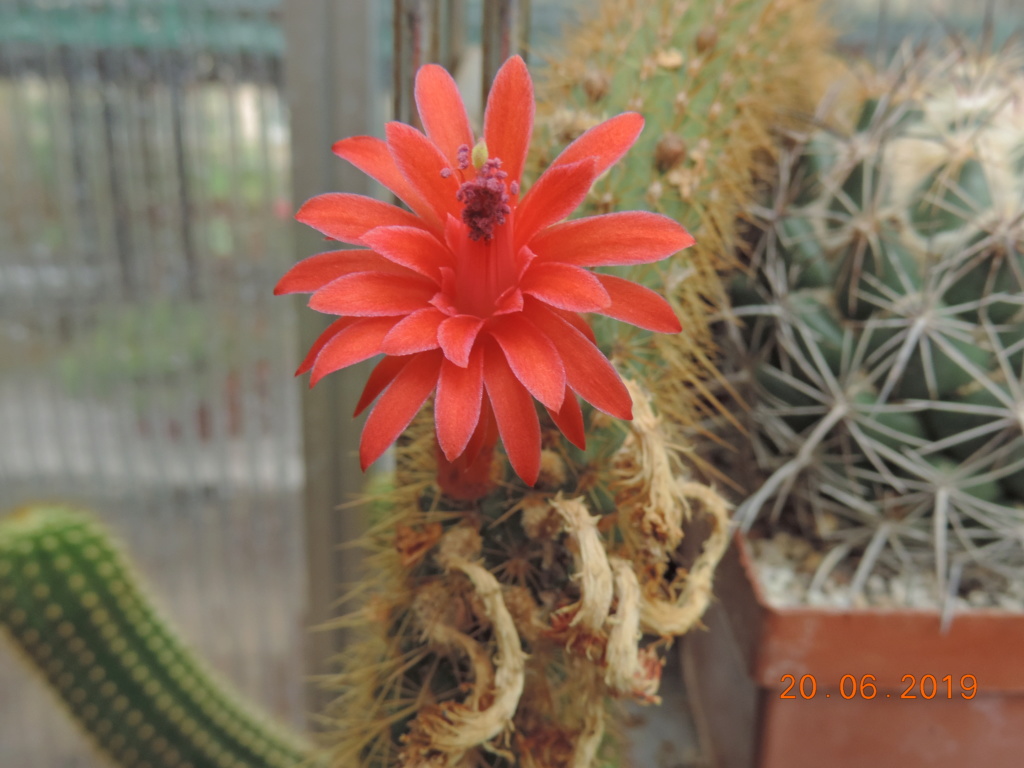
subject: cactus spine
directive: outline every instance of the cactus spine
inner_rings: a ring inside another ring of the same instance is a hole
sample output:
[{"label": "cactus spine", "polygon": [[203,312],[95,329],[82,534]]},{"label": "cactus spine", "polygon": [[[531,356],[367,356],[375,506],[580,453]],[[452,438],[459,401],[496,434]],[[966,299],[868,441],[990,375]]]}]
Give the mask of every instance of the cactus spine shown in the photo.
[{"label": "cactus spine", "polygon": [[0,624],[63,700],[64,704],[100,749],[125,768],[295,768],[310,764],[308,746],[243,705],[203,668],[162,621],[136,585],[136,579],[104,531],[82,512],[57,505],[26,508],[0,522]]},{"label": "cactus spine", "polygon": [[[543,431],[542,476],[536,489],[528,489],[495,464],[499,488],[472,507],[438,493],[430,415],[421,413],[398,446],[394,490],[377,499],[377,521],[367,536],[367,580],[353,593],[363,604],[341,622],[360,630],[366,639],[352,648],[339,678],[333,766],[455,766],[459,765],[588,766],[614,757],[606,731],[608,702],[615,697],[655,702],[665,647],[696,624],[708,601],[712,572],[728,541],[726,507],[708,486],[689,480],[693,467],[682,431],[704,414],[705,379],[712,374],[708,310],[723,300],[715,271],[735,233],[734,219],[754,190],[753,167],[771,154],[771,125],[780,113],[811,108],[806,71],[822,73],[824,41],[812,0],[746,0],[716,4],[606,0],[587,10],[595,17],[565,41],[565,54],[550,64],[550,80],[538,90],[540,106],[571,105],[568,111],[549,114],[534,136],[534,168],[539,169],[582,130],[621,111],[640,110],[648,121],[641,142],[596,188],[584,213],[648,207],[674,215],[694,231],[702,248],[662,273],[628,274],[670,294],[686,331],[655,347],[645,335],[616,334],[595,322],[598,339],[629,378],[635,416],[631,424],[613,424],[590,411],[586,452],[567,447],[551,424]],[[698,555],[689,559],[679,552],[684,530],[703,517],[711,532]]]},{"label": "cactus spine", "polygon": [[865,84],[845,129],[839,116],[825,129],[798,136],[783,162],[774,198],[758,210],[764,229],[752,249],[753,272],[734,283],[732,296],[744,329],[732,334],[735,356],[748,377],[754,407],[746,424],[755,439],[753,458],[764,482],[737,511],[747,526],[765,509],[786,510],[787,520],[839,548],[817,575],[819,584],[842,551],[861,554],[852,586],[859,590],[876,567],[897,571],[916,561],[934,566],[941,597],[956,594],[959,573],[983,567],[1012,577],[1024,557],[1017,532],[1024,517],[1024,383],[1021,364],[1024,335],[1024,193],[1022,125],[1010,95],[1018,88],[1019,49],[987,55],[952,46],[949,55],[919,58],[904,52],[886,73]]},{"label": "cactus spine", "polygon": [[[628,109],[642,113],[646,127],[628,156],[598,182],[580,215],[592,215],[615,209],[649,208],[677,219],[695,235],[696,245],[677,256],[675,262],[631,269],[630,279],[641,280],[669,296],[683,324],[684,334],[659,338],[597,319],[594,330],[622,367],[637,369],[683,443],[685,432],[717,409],[704,382],[716,376],[710,318],[728,302],[718,274],[736,266],[733,257],[739,222],[759,183],[770,175],[776,148],[774,132],[798,115],[810,113],[838,67],[826,52],[833,33],[819,19],[818,0],[729,0],[713,3],[654,0],[603,0],[590,12],[594,16],[564,41],[565,52],[550,61],[541,101],[545,117],[536,155],[539,166],[555,157],[564,145],[599,120]],[[658,368],[668,374],[650,376]]]}]

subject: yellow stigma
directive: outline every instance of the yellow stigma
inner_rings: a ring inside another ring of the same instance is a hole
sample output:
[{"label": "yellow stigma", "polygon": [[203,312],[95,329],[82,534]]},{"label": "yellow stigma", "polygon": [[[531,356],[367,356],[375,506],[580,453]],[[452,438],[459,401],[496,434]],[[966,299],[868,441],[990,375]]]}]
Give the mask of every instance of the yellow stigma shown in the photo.
[{"label": "yellow stigma", "polygon": [[480,170],[489,158],[487,145],[482,138],[472,149],[471,160],[474,167],[478,170]]}]

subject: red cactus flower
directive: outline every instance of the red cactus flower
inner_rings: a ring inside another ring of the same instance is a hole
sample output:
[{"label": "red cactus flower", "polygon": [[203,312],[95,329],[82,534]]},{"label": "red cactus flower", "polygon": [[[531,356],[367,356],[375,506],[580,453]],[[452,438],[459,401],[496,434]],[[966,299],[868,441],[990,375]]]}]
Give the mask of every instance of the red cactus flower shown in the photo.
[{"label": "red cactus flower", "polygon": [[499,434],[515,472],[532,486],[539,472],[540,430],[533,400],[541,402],[569,441],[582,447],[586,441],[578,395],[613,417],[631,419],[631,399],[617,372],[596,347],[592,331],[578,313],[596,312],[657,332],[676,333],[682,328],[667,302],[653,291],[618,277],[590,272],[587,267],[655,262],[693,244],[693,239],[677,222],[650,212],[626,212],[562,221],[582,202],[595,179],[626,152],[643,128],[642,116],[624,113],[589,130],[568,147],[523,195],[519,184],[532,132],[534,112],[533,85],[523,60],[515,56],[504,64],[495,79],[486,108],[482,141],[476,145],[456,83],[442,67],[427,64],[417,72],[415,100],[426,132],[395,122],[386,125],[386,141],[361,135],[337,142],[333,151],[390,189],[410,210],[358,195],[339,193],[318,195],[304,204],[295,218],[336,240],[363,248],[317,254],[298,263],[279,281],[274,293],[310,292],[312,309],[339,317],[316,342],[297,372],[311,371],[311,385],[329,373],[379,354],[385,355],[370,375],[355,414],[379,397],[362,433],[360,456],[364,469],[386,451],[434,391],[436,436],[444,460],[471,462]]}]

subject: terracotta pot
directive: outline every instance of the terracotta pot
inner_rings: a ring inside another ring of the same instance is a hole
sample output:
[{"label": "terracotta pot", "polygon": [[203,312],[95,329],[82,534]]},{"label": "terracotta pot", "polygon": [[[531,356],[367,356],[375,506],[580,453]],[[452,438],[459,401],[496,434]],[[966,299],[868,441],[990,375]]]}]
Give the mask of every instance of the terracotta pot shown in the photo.
[{"label": "terracotta pot", "polygon": [[955,616],[947,631],[941,631],[939,613],[921,610],[846,610],[772,607],[767,603],[755,577],[747,544],[739,535],[718,568],[715,587],[716,601],[704,617],[707,630],[689,633],[682,648],[683,666],[704,752],[716,768],[888,768],[933,768],[974,766],[1016,768],[1024,765],[1024,615],[992,610],[978,610]]}]

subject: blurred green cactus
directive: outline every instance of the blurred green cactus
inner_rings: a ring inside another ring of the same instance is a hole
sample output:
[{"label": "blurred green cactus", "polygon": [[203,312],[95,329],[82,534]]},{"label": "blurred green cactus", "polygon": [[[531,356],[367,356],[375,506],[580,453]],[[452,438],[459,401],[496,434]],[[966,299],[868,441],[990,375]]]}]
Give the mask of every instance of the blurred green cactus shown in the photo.
[{"label": "blurred green cactus", "polygon": [[729,333],[734,372],[746,374],[752,406],[746,425],[754,439],[752,457],[763,480],[736,512],[746,527],[766,511],[789,509],[799,525],[848,552],[863,553],[853,582],[856,590],[879,564],[898,570],[911,561],[933,563],[941,588],[953,594],[960,570],[971,562],[1008,573],[1024,560],[1018,531],[1024,519],[1024,374],[1022,367],[1024,311],[1024,132],[1011,95],[1021,89],[1019,48],[983,54],[952,45],[949,55],[902,53],[887,72],[864,79],[844,129],[842,117],[819,115],[823,128],[791,136],[773,196],[754,211],[762,227],[750,246],[751,270],[733,281],[731,293],[738,324]]},{"label": "blurred green cactus", "polygon": [[99,747],[119,765],[134,768],[161,766],[183,768],[294,768],[311,764],[309,747],[244,704],[200,664],[158,616],[138,588],[134,574],[101,528],[82,512],[62,506],[36,506],[23,509],[0,522],[0,625],[62,699],[66,707]]}]

